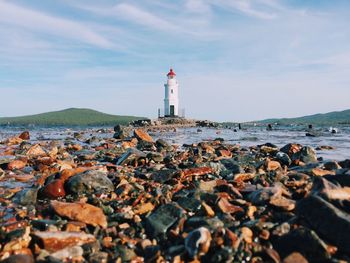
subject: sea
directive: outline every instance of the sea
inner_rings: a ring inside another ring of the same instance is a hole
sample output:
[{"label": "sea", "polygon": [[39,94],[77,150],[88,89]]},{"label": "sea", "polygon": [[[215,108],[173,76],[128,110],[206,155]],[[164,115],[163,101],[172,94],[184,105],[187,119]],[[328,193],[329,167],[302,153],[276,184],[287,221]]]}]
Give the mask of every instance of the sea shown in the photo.
[{"label": "sea", "polygon": [[[150,135],[155,139],[162,138],[172,144],[176,144],[180,146],[220,138],[231,144],[238,144],[242,147],[248,147],[267,143],[271,143],[281,147],[289,143],[297,143],[306,146],[310,146],[315,148],[325,146],[330,146],[335,149],[329,150],[316,150],[318,157],[322,157],[325,160],[338,160],[350,159],[350,126],[343,126],[335,127],[338,133],[331,133],[330,127],[315,127],[312,131],[318,135],[315,137],[306,136],[307,127],[299,126],[282,126],[274,127],[273,130],[268,130],[262,126],[250,126],[240,130],[236,128],[178,128],[165,131],[161,130],[150,132]],[[23,130],[29,130],[31,135],[32,142],[46,140],[66,140],[64,139],[74,140],[74,133],[78,132],[87,138],[94,136],[101,138],[111,138],[113,135],[113,129],[104,127],[49,127],[41,128],[33,127],[29,128],[15,127],[0,127],[0,141],[12,136],[20,134]],[[82,143],[83,139],[78,142]]]}]

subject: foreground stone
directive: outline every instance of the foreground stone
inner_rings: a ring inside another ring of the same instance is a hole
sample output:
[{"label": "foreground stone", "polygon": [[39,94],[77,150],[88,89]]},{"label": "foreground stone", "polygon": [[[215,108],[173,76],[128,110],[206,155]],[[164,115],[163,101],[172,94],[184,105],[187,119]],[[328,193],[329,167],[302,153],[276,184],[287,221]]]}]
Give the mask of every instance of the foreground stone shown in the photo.
[{"label": "foreground stone", "polygon": [[68,203],[56,201],[51,201],[51,205],[54,210],[58,215],[69,218],[69,219],[78,221],[95,226],[99,225],[104,228],[108,227],[107,226],[107,220],[101,208],[89,204],[81,203]]},{"label": "foreground stone", "polygon": [[45,232],[33,232],[33,238],[36,243],[39,247],[44,249],[50,252],[53,252],[61,250],[67,247],[80,246],[84,244],[93,242],[97,239],[93,235],[89,234],[86,234],[82,232],[73,232],[57,231],[55,232],[49,231]]}]

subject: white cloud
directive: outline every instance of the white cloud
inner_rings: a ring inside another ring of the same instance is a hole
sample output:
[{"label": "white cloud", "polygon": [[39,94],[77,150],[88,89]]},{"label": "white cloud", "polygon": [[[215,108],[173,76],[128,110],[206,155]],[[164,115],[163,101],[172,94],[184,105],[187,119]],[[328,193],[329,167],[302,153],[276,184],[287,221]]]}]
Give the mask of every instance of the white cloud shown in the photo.
[{"label": "white cloud", "polygon": [[90,29],[88,26],[82,23],[63,18],[57,17],[33,10],[20,6],[9,3],[4,1],[0,1],[0,23],[2,23],[19,26],[35,32],[44,32],[47,34],[53,35],[67,39],[72,39],[76,41],[80,41],[88,44],[102,48],[112,48],[114,44],[104,37]]}]

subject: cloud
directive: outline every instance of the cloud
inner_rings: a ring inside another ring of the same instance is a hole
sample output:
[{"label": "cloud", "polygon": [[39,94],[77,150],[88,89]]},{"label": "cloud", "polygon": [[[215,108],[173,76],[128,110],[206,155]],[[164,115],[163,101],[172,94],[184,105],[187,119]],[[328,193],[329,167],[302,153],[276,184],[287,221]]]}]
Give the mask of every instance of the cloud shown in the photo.
[{"label": "cloud", "polygon": [[70,39],[102,48],[106,48],[108,49],[114,47],[113,43],[104,37],[90,29],[88,26],[78,22],[50,15],[37,11],[3,1],[0,1],[0,23],[14,25],[28,29],[34,32],[43,32],[50,35],[54,35],[66,39]]}]

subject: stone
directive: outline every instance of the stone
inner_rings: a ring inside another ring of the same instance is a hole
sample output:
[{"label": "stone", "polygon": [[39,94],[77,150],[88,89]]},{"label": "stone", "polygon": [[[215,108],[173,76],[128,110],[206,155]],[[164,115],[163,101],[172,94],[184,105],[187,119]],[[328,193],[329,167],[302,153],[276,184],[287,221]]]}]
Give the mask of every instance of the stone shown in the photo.
[{"label": "stone", "polygon": [[223,213],[228,213],[230,214],[239,212],[243,212],[245,210],[239,206],[234,205],[229,202],[226,198],[221,198],[218,203],[218,206]]},{"label": "stone", "polygon": [[87,262],[94,263],[107,263],[108,261],[108,253],[104,252],[94,252],[96,253],[92,253],[89,257],[89,261]]},{"label": "stone", "polygon": [[253,192],[248,195],[248,199],[255,205],[263,205],[270,201],[270,199],[277,198],[281,196],[283,191],[281,187],[279,186],[275,186],[271,187],[265,187],[261,189],[259,189]]},{"label": "stone", "polygon": [[280,162],[283,166],[284,165],[290,166],[292,162],[292,161],[288,155],[288,154],[285,153],[281,151],[279,152],[277,152],[275,156],[276,160]]},{"label": "stone", "polygon": [[115,134],[114,132],[113,138],[118,139],[124,140],[125,139],[130,136],[129,135],[129,134],[126,128],[121,125],[120,126],[119,124],[114,127]]},{"label": "stone", "polygon": [[40,232],[38,231],[33,233],[33,240],[39,247],[44,249],[52,253],[63,249],[69,247],[80,246],[84,244],[93,242],[97,239],[93,235],[80,232],[55,231],[50,231]]},{"label": "stone", "polygon": [[281,170],[282,168],[281,169],[281,164],[279,162],[270,160],[266,162],[266,170],[268,171],[272,171]]},{"label": "stone", "polygon": [[295,209],[296,204],[294,200],[289,199],[285,198],[282,196],[279,197],[270,199],[269,204],[273,206],[281,209],[287,211],[291,211]]},{"label": "stone", "polygon": [[295,154],[299,152],[301,148],[301,145],[297,144],[292,144],[290,143],[286,145],[281,148],[280,151],[285,153],[290,157],[291,157]]},{"label": "stone", "polygon": [[41,195],[46,198],[52,199],[56,199],[62,197],[63,197],[66,195],[64,187],[64,181],[60,179],[57,179],[52,181],[42,188]]},{"label": "stone", "polygon": [[282,262],[285,263],[308,263],[308,260],[301,254],[297,252],[294,252],[288,255],[288,256],[284,258]]},{"label": "stone", "polygon": [[64,217],[91,225],[96,226],[98,225],[104,228],[108,227],[107,226],[107,219],[101,208],[89,204],[83,203],[68,203],[56,201],[51,201],[51,205],[55,212],[60,216]]},{"label": "stone", "polygon": [[59,250],[55,252],[50,255],[51,257],[56,258],[62,260],[68,259],[74,261],[74,259],[81,259],[81,258],[83,255],[83,249],[79,246],[71,246],[73,247],[68,247],[61,250]]},{"label": "stone", "polygon": [[18,137],[23,140],[30,140],[30,136],[29,131],[25,131],[21,133]]},{"label": "stone", "polygon": [[161,169],[163,170],[156,171],[152,173],[151,178],[153,180],[160,183],[165,183],[173,178],[178,172],[177,170],[173,169]]},{"label": "stone", "polygon": [[316,232],[327,237],[327,239],[333,243],[345,252],[350,254],[350,246],[347,245],[350,244],[350,235],[347,233],[350,233],[350,215],[344,212],[330,203],[326,201],[320,197],[316,195],[311,195],[297,202],[297,209],[296,209],[298,216],[305,218],[307,221]]},{"label": "stone", "polygon": [[38,157],[47,155],[46,154],[46,153],[43,149],[39,144],[36,144],[29,148],[26,154],[28,156],[33,158]]},{"label": "stone", "polygon": [[190,232],[185,239],[185,247],[187,252],[191,258],[193,258],[197,256],[201,256],[205,254],[209,251],[212,238],[211,235],[210,231],[206,228],[204,227],[200,227]]},{"label": "stone", "polygon": [[12,255],[5,259],[0,261],[2,263],[33,263],[35,262],[33,256],[25,254],[14,254],[16,255]]},{"label": "stone", "polygon": [[151,160],[157,163],[161,163],[164,159],[163,155],[161,153],[155,152],[150,152],[152,153],[148,153],[146,157],[150,160]]},{"label": "stone", "polygon": [[331,175],[335,175],[335,172],[333,171],[325,170],[318,168],[314,168],[311,170],[311,174],[314,176],[320,176]]},{"label": "stone", "polygon": [[27,162],[22,160],[14,160],[10,162],[7,165],[7,169],[10,170],[19,170],[23,169],[26,166]]},{"label": "stone", "polygon": [[232,159],[223,159],[219,161],[225,166],[225,168],[228,170],[233,174],[245,173],[243,169],[238,162],[231,158]]},{"label": "stone", "polygon": [[158,139],[156,142],[156,146],[159,148],[166,148],[170,146],[169,143],[168,144],[165,140],[161,139]]},{"label": "stone", "polygon": [[337,163],[339,162],[334,161],[331,161],[324,163],[324,168],[327,170],[331,170],[329,171],[334,170],[341,169],[342,167]]},{"label": "stone", "polygon": [[300,227],[291,231],[287,234],[280,237],[274,242],[274,247],[278,252],[282,258],[287,256],[294,252],[298,252],[305,256],[309,260],[313,262],[323,262],[330,257],[330,256],[327,250],[327,246],[319,237],[314,231],[304,227]]},{"label": "stone", "polygon": [[7,164],[16,159],[16,157],[11,155],[6,155],[4,156],[0,156],[0,165]]},{"label": "stone", "polygon": [[135,148],[128,148],[126,152],[118,158],[116,165],[123,165],[127,164],[132,160],[138,159],[138,158],[142,157],[146,157],[146,154],[143,152]]},{"label": "stone", "polygon": [[155,237],[160,235],[164,235],[169,228],[183,215],[183,210],[179,208],[179,207],[172,203],[167,203],[169,204],[162,205],[151,214],[146,219],[147,228],[151,236]]},{"label": "stone", "polygon": [[177,200],[177,202],[178,204],[187,211],[191,212],[195,212],[199,210],[201,207],[201,202],[198,200],[194,198],[186,197],[182,197]]},{"label": "stone", "polygon": [[241,230],[241,236],[242,238],[246,243],[251,244],[253,241],[253,233],[251,229],[247,227],[242,227]]},{"label": "stone", "polygon": [[314,163],[317,162],[317,158],[315,150],[311,147],[307,146],[305,146],[301,148],[300,153],[300,160],[306,164],[310,163]]},{"label": "stone", "polygon": [[145,141],[151,143],[153,143],[154,142],[152,138],[147,132],[142,129],[135,129],[134,131],[134,135],[138,140]]},{"label": "stone", "polygon": [[66,183],[66,187],[69,192],[75,194],[85,194],[99,192],[105,193],[106,192],[110,192],[114,191],[114,186],[111,180],[108,178],[106,173],[98,170],[89,170],[79,174],[75,175],[70,178]]},{"label": "stone", "polygon": [[25,206],[30,205],[35,205],[37,201],[38,189],[34,188],[26,188],[28,189],[24,189],[17,193],[16,194],[14,197],[14,202],[21,205]]},{"label": "stone", "polygon": [[198,176],[204,175],[207,174],[213,173],[213,169],[210,167],[195,167],[197,168],[184,169],[182,172],[183,177]]}]

